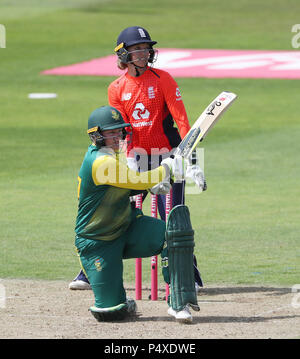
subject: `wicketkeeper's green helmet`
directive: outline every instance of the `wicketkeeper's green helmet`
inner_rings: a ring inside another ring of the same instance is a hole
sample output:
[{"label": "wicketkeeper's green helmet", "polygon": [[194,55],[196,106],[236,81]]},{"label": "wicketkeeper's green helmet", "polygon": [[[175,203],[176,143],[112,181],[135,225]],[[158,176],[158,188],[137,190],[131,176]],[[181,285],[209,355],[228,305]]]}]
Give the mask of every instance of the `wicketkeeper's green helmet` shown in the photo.
[{"label": "wicketkeeper's green helmet", "polygon": [[127,133],[125,129],[126,127],[130,127],[130,123],[125,123],[120,112],[116,108],[109,106],[103,106],[96,109],[90,114],[88,121],[88,128],[87,132],[90,136],[93,142],[99,147],[105,146],[104,139],[102,135],[102,131],[123,128],[123,134],[124,140]]}]

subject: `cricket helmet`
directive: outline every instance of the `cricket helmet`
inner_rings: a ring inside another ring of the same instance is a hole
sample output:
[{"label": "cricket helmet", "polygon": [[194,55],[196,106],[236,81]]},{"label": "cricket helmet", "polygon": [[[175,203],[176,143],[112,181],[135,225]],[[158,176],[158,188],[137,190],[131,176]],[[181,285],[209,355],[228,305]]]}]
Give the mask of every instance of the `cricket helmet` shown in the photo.
[{"label": "cricket helmet", "polygon": [[153,62],[154,56],[155,54],[152,48],[157,42],[152,40],[149,33],[145,28],[138,26],[133,26],[125,29],[119,34],[117,41],[117,46],[114,51],[115,51],[121,61],[126,64],[130,61],[130,54],[127,50],[128,47],[136,44],[145,43],[149,43],[151,51],[150,52],[149,62]]},{"label": "cricket helmet", "polygon": [[122,128],[123,130],[123,138],[124,140],[127,134],[125,127],[130,127],[130,123],[125,123],[120,112],[116,108],[109,106],[103,106],[94,110],[90,115],[88,121],[88,128],[87,132],[94,143],[99,147],[105,146],[105,139],[102,134],[102,131],[115,129]]}]

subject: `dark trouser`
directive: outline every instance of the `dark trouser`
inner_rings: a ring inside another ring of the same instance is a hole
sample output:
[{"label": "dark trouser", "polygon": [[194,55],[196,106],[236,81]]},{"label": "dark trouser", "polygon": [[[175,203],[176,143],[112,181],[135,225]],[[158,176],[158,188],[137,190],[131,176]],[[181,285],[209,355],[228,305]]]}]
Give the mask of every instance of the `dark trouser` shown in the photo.
[{"label": "dark trouser", "polygon": [[[174,183],[172,186],[172,208],[180,204],[184,204],[185,199],[184,196],[184,182],[180,182],[182,183]],[[158,211],[160,216],[163,221],[166,221],[165,210],[166,212],[166,195],[158,195]]]}]

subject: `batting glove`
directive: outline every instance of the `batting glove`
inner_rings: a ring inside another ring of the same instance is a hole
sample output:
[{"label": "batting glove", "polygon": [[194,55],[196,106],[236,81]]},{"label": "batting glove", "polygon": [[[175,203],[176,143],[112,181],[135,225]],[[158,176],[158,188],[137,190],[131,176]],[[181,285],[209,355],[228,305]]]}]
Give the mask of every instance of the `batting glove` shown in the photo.
[{"label": "batting glove", "polygon": [[172,186],[171,183],[172,162],[172,160],[171,158],[167,158],[165,164],[161,164],[165,169],[166,174],[164,178],[161,182],[154,186],[149,190],[153,195],[164,194],[162,195],[169,193],[170,190]]},{"label": "batting glove", "polygon": [[161,165],[165,167],[170,173],[170,178],[174,178],[175,182],[182,182],[184,178],[184,158],[181,156],[176,156],[172,157],[169,157],[165,159],[161,162]]},{"label": "batting glove", "polygon": [[187,168],[185,176],[186,178],[190,178],[199,188],[201,191],[205,191],[207,188],[205,177],[203,172],[200,167],[201,166],[195,165],[187,165]]},{"label": "batting glove", "polygon": [[187,160],[187,167],[185,176],[186,178],[190,178],[198,187],[201,191],[205,191],[207,188],[207,186],[204,174],[202,170],[198,164],[196,163],[198,162],[197,155],[196,151],[193,151],[191,155]]},{"label": "batting glove", "polygon": [[172,186],[169,181],[165,179],[166,180],[164,180],[151,188],[150,190],[151,194],[157,195],[161,194],[162,195],[168,194],[170,191]]}]

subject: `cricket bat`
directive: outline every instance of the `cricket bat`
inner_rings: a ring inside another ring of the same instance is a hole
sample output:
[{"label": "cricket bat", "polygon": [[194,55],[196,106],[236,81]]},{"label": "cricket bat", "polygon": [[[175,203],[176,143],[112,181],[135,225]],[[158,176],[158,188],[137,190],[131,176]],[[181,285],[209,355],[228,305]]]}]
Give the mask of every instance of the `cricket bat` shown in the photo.
[{"label": "cricket bat", "polygon": [[193,151],[195,149],[199,142],[203,140],[208,133],[221,117],[222,114],[227,110],[237,97],[237,95],[233,93],[224,91],[219,94],[209,105],[203,112],[196,121],[192,127],[178,146],[173,154],[174,156],[178,155],[185,158],[189,158]]}]

